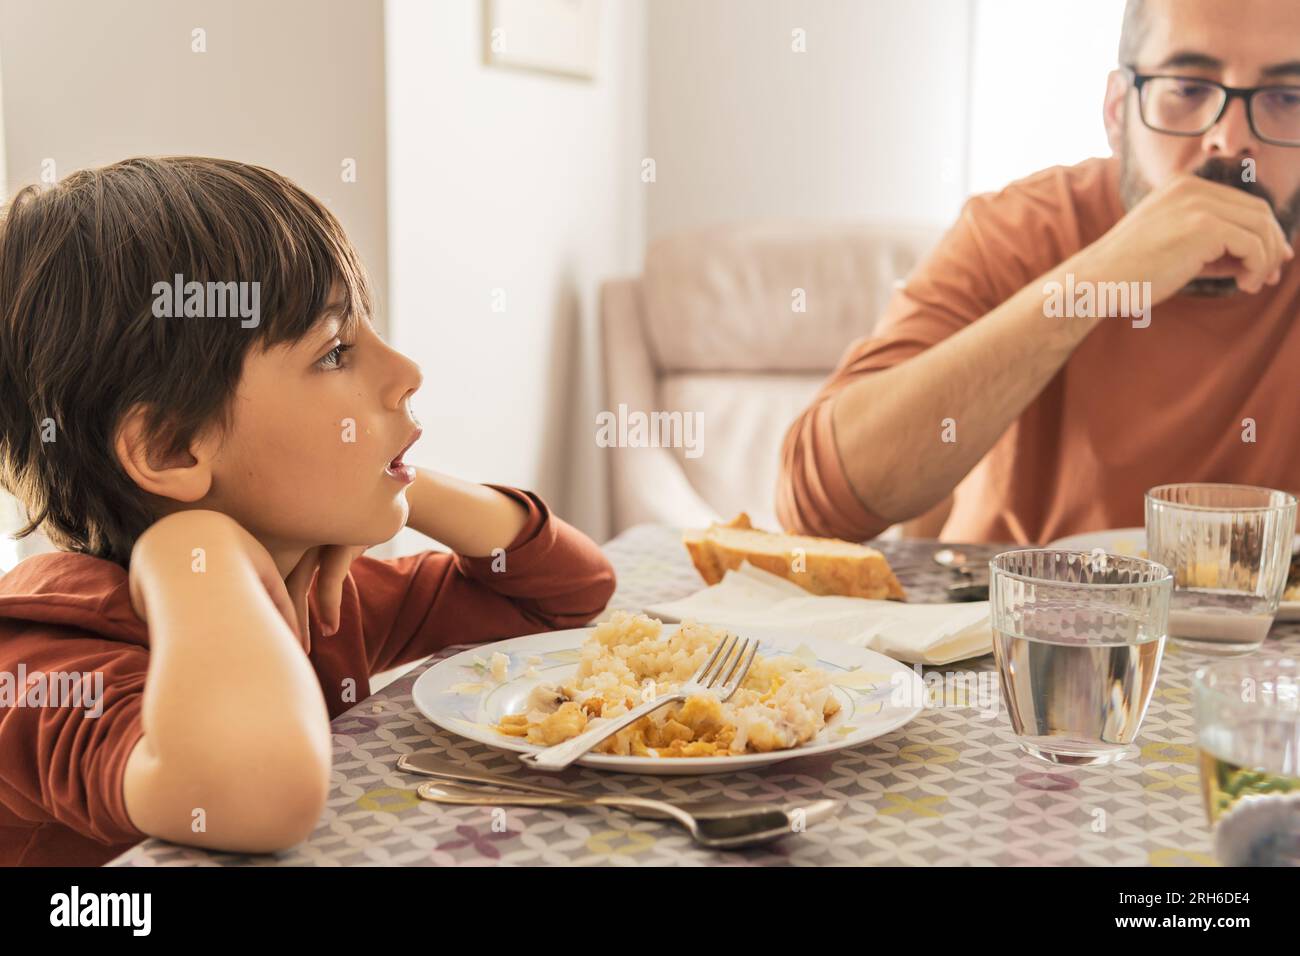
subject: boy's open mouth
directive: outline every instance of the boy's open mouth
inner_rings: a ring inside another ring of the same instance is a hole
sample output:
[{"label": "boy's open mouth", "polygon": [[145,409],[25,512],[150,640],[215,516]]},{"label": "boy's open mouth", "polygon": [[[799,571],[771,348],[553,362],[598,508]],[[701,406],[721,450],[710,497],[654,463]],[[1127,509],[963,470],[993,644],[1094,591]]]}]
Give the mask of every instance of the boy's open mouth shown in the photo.
[{"label": "boy's open mouth", "polygon": [[422,435],[422,430],[418,425],[408,442],[388,464],[385,469],[387,475],[405,484],[409,484],[415,480],[416,475],[414,467],[405,463],[402,458],[406,453]]}]

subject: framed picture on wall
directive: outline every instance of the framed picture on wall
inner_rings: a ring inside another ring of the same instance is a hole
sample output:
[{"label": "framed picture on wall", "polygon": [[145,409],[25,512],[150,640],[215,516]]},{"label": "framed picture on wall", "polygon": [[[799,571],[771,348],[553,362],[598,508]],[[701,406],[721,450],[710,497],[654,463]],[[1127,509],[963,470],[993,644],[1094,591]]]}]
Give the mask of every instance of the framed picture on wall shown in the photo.
[{"label": "framed picture on wall", "polygon": [[484,18],[483,36],[485,64],[529,70],[583,79],[594,79],[596,71],[600,4],[601,0],[483,0]]}]

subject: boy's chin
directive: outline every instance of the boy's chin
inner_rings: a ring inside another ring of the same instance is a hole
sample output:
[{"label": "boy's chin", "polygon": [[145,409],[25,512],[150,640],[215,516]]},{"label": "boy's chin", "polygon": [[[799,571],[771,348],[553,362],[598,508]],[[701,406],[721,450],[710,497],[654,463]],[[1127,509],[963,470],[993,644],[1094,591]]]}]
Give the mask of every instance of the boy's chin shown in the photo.
[{"label": "boy's chin", "polygon": [[410,513],[410,506],[404,493],[395,498],[389,513],[376,532],[380,535],[372,544],[378,544],[388,541],[406,526]]},{"label": "boy's chin", "polygon": [[409,514],[409,508],[403,496],[399,501],[394,501],[390,508],[362,523],[352,524],[347,527],[318,528],[312,537],[319,538],[323,529],[331,539],[317,544],[337,544],[349,546],[370,547],[382,544],[392,539],[406,524]]}]

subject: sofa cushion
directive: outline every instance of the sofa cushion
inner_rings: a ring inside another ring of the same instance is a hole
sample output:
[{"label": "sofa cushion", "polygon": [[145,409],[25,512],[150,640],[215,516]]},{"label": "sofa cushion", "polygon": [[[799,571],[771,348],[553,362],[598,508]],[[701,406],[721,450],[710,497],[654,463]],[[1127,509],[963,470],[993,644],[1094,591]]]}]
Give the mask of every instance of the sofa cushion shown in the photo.
[{"label": "sofa cushion", "polygon": [[666,410],[701,414],[696,451],[676,447],[673,451],[692,487],[725,519],[743,510],[749,513],[756,527],[778,530],[775,512],[775,492],[781,444],[786,430],[824,381],[824,374],[693,373],[668,375],[660,380],[659,408]]},{"label": "sofa cushion", "polygon": [[[667,237],[649,245],[644,275],[645,333],[657,368],[663,372],[708,371],[830,372],[851,342],[871,331],[900,279],[906,276],[938,237],[938,231],[921,227],[872,227],[861,225],[794,225],[784,222],[713,228]],[[796,311],[801,293],[805,311]]]}]

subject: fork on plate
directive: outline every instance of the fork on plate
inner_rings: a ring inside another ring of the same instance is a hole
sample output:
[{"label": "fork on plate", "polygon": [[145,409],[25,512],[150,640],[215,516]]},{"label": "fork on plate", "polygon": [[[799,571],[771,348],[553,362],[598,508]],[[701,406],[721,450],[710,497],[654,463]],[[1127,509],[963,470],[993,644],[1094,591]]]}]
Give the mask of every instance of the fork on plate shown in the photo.
[{"label": "fork on plate", "polygon": [[672,691],[658,696],[615,718],[610,719],[574,737],[536,753],[525,753],[520,756],[521,761],[537,770],[561,771],[605,740],[646,715],[670,703],[703,693],[714,693],[721,702],[726,702],[742,684],[757,653],[758,641],[726,634],[696,673]]}]

